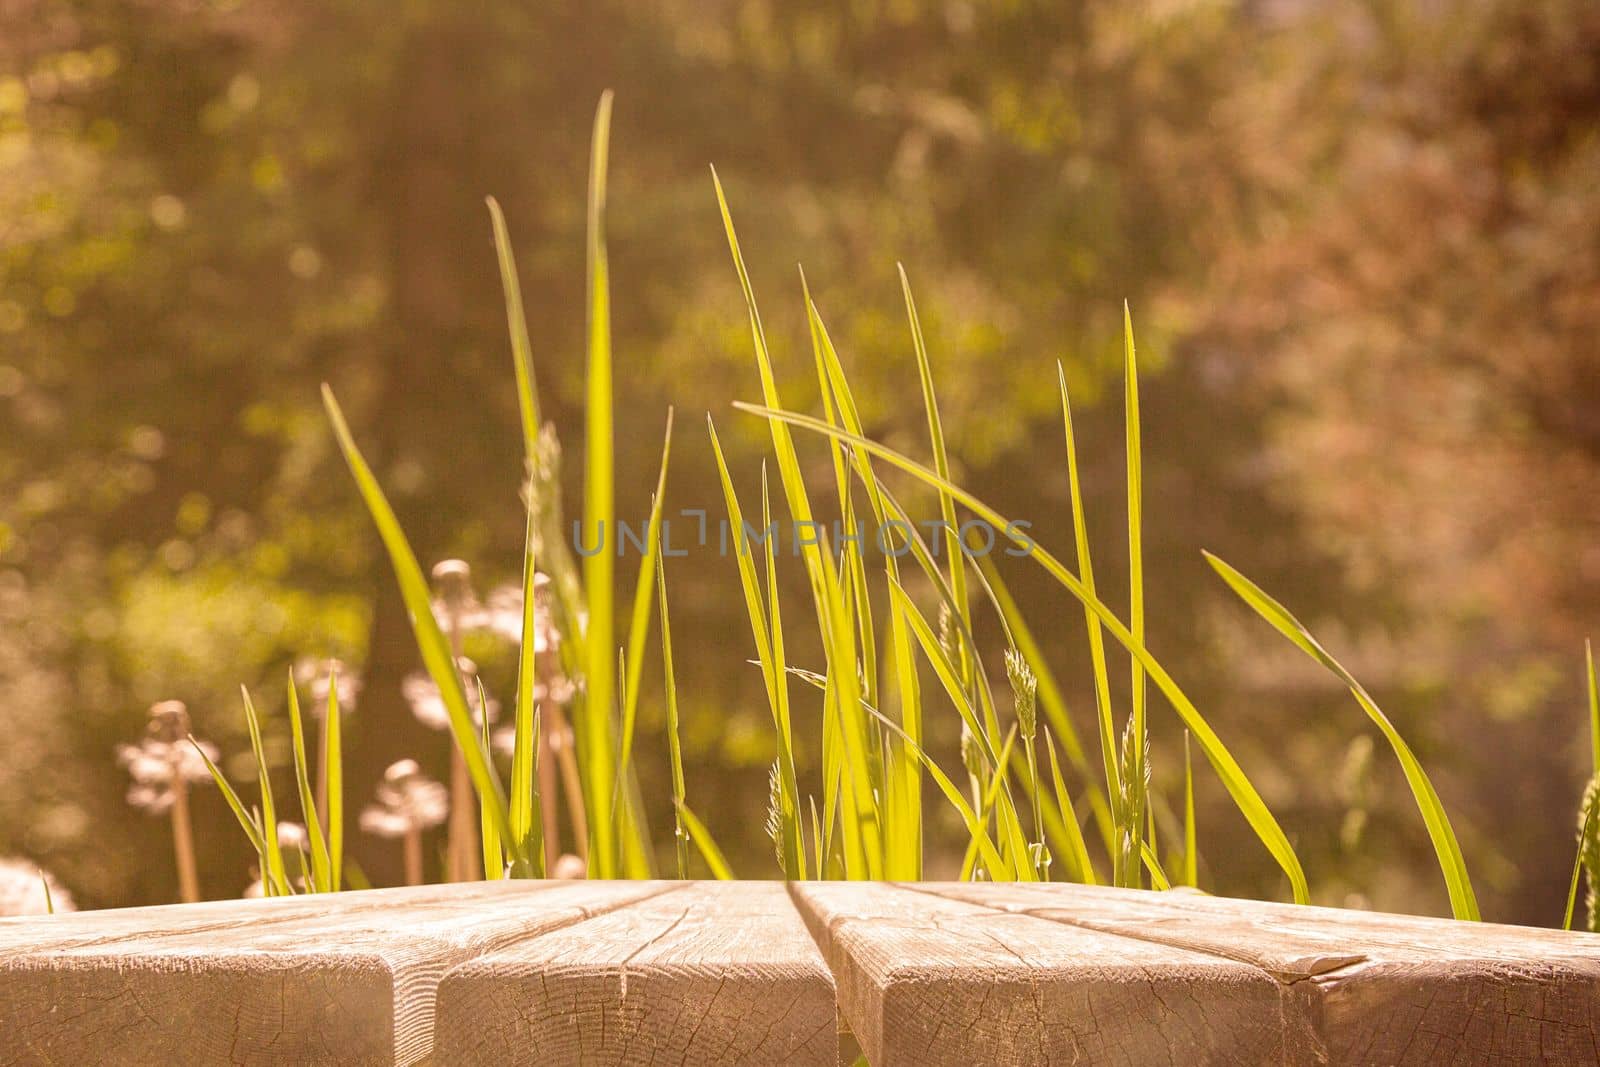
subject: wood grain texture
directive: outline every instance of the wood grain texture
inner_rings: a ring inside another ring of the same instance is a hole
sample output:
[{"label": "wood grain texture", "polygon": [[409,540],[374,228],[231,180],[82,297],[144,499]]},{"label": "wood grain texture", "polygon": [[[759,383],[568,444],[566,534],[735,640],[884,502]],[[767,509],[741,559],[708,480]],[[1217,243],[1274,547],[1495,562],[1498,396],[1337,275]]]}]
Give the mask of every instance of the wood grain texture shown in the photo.
[{"label": "wood grain texture", "polygon": [[1249,963],[1278,982],[1286,1041],[1303,1063],[1396,1064],[1600,1063],[1600,935],[1214,898],[1194,893],[1157,893],[1066,885],[924,884],[918,890],[1086,929],[1186,948]]},{"label": "wood grain texture", "polygon": [[694,883],[562,929],[530,938],[475,958],[448,973],[439,986],[438,1051],[440,1062],[549,1065],[588,1064],[835,1064],[839,1052],[833,984],[827,968],[780,882]]},{"label": "wood grain texture", "polygon": [[873,1067],[991,1064],[1200,1064],[1279,1063],[1286,1058],[1276,984],[1258,969],[1231,959],[1080,928],[883,884],[799,883],[790,886],[795,900],[834,971],[840,1009]]},{"label": "wood grain texture", "polygon": [[567,925],[666,888],[664,883],[496,882],[254,902],[181,906],[65,916],[39,924],[28,947],[16,946],[20,932],[9,924],[0,931],[0,1059],[9,1064],[379,1064],[416,1062],[431,1053],[436,985],[446,970],[475,954],[541,931]]}]

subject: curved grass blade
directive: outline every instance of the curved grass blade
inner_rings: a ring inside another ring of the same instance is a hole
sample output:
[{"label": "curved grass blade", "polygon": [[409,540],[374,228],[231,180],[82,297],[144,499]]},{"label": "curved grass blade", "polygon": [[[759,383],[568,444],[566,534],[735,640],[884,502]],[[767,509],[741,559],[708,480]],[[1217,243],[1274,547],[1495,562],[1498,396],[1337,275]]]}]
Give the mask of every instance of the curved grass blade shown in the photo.
[{"label": "curved grass blade", "polygon": [[1046,744],[1057,805],[1069,847],[1066,860],[1079,882],[1090,885],[1099,884],[1069,793],[1062,774],[1054,740],[1050,730],[1045,730]]},{"label": "curved grass blade", "polygon": [[1362,686],[1314,637],[1291,612],[1230,565],[1207,551],[1205,559],[1239,597],[1276,630],[1341,680],[1389,743],[1399,761],[1429,833],[1445,880],[1455,918],[1474,921],[1480,918],[1477,902],[1459,845],[1444,808],[1428,776],[1404,739]]},{"label": "curved grass blade", "polygon": [[682,824],[717,880],[734,880],[735,877],[723,853],[705,826],[686,804],[679,801],[676,806]]},{"label": "curved grass blade", "polygon": [[224,798],[256,852],[262,865],[261,870],[265,873],[265,844],[260,827],[251,813],[247,811],[240,798],[226,777],[200,746],[193,736],[189,735],[190,742],[202,759]]},{"label": "curved grass blade", "polygon": [[331,388],[323,384],[323,398],[339,444],[391,560],[425,668],[439,690],[446,710],[453,739],[463,755],[473,784],[483,804],[490,806],[498,833],[509,839],[506,797],[492,766],[483,757],[466,693],[447,638],[432,611],[431,592],[414,553],[386,497],[355,442]]},{"label": "curved grass blade", "polygon": [[[1096,616],[1106,630],[1136,658],[1191,731],[1233,800],[1260,840],[1289,879],[1296,903],[1308,902],[1309,893],[1304,871],[1287,836],[1234,757],[1185,693],[1144,645],[1134,641],[1131,633],[1108,607],[1085,588],[1084,584],[1051,553],[1030,540],[1030,557]],[[927,484],[947,487],[954,497],[980,518],[1005,531],[1010,521],[970,492],[943,479],[924,466],[894,450],[869,439],[841,431],[809,416],[737,402],[735,408],[772,421],[778,421],[825,435],[837,435],[843,441],[876,456]]]},{"label": "curved grass blade", "polygon": [[532,360],[531,345],[516,265],[506,224],[500,206],[493,196],[485,198],[491,217],[513,357],[520,417],[526,457],[533,457],[539,434],[539,413],[536,382]]},{"label": "curved grass blade", "polygon": [[[950,480],[949,462],[943,428],[935,393],[928,354],[915,303],[903,264],[896,263],[911,330],[923,401],[934,459],[934,469],[942,479]],[[949,552],[950,584],[956,611],[970,632],[971,610],[967,595],[965,568],[966,554],[962,546],[953,497],[941,490],[939,496],[941,516]],[[974,653],[971,647],[963,643],[958,645],[956,658],[964,685],[971,686],[973,682],[970,660]]]},{"label": "curved grass blade", "polygon": [[[1108,672],[1102,627],[1094,612],[1086,608],[1085,613],[1088,632],[1104,774],[1113,810],[1112,821],[1118,828],[1106,846],[1114,858],[1119,850],[1112,842],[1120,837],[1124,815],[1119,811],[1122,791],[1117,754],[1116,730],[1112,711]],[[1081,488],[1074,428],[1064,369],[1058,361],[1058,383],[1062,407],[1075,547],[1080,576],[1085,589],[1092,596],[1097,596]]]}]

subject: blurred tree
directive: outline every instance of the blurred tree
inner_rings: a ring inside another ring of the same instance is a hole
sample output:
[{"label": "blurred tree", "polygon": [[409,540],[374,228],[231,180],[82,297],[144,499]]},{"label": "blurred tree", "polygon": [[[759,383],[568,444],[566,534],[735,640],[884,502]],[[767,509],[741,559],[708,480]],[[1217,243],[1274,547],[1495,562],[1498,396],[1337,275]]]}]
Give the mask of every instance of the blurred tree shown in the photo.
[{"label": "blurred tree", "polygon": [[[1202,322],[1193,346],[1224,362],[1267,419],[1276,492],[1305,517],[1310,550],[1338,559],[1354,610],[1334,603],[1370,682],[1388,689],[1408,711],[1411,733],[1445,772],[1444,798],[1476,830],[1470,848],[1492,910],[1510,921],[1553,922],[1566,889],[1575,803],[1589,770],[1579,669],[1600,605],[1600,548],[1595,539],[1600,483],[1600,32],[1600,8],[1580,0],[1462,2],[1433,5],[1340,4],[1297,24],[1229,105],[1249,187],[1252,227],[1221,256],[1197,310]],[[1429,873],[1417,838],[1410,870]]]}]

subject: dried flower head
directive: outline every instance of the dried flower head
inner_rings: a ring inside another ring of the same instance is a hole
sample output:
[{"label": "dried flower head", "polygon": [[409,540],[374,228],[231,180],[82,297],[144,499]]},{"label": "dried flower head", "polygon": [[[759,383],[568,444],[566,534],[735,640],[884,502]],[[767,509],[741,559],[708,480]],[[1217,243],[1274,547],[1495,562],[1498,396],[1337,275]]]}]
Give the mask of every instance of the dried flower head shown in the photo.
[{"label": "dried flower head", "polygon": [[765,828],[767,834],[772,839],[778,864],[782,867],[785,861],[783,842],[781,807],[782,788],[779,763],[775,760],[769,769],[769,800],[766,817]]},{"label": "dried flower head", "polygon": [[1008,679],[1013,695],[1015,712],[1023,737],[1030,742],[1036,736],[1037,724],[1037,677],[1020,652],[1013,646],[1005,653],[1005,665]]},{"label": "dried flower head", "polygon": [[969,775],[975,779],[982,780],[985,761],[981,747],[976,737],[963,721],[960,736],[960,753],[963,764]]},{"label": "dried flower head", "polygon": [[946,656],[954,661],[958,648],[958,644],[953,615],[948,602],[941,601],[939,608],[938,621],[938,631],[939,643]]},{"label": "dried flower head", "polygon": [[151,707],[146,737],[137,745],[121,744],[115,748],[117,762],[128,770],[132,781],[126,798],[129,804],[153,814],[165,813],[173,804],[173,786],[178,781],[188,784],[212,782],[210,772],[196,745],[214,762],[221,757],[218,748],[208,742],[188,740],[189,718],[185,705],[180,701],[163,701]]},{"label": "dried flower head", "polygon": [[366,807],[359,818],[362,830],[377,836],[393,838],[438,825],[444,821],[448,810],[448,793],[444,786],[423,774],[415,760],[405,759],[392,764],[386,771],[376,791],[376,802]]},{"label": "dried flower head", "polygon": [[[407,676],[402,683],[402,693],[416,719],[430,729],[444,730],[449,728],[449,717],[439,687],[426,672],[417,672]],[[465,684],[468,705],[476,725],[482,726],[485,708],[481,707],[476,684]],[[456,661],[463,678],[470,679],[476,677],[477,667],[471,660],[464,657]],[[499,703],[491,698],[486,709],[489,723],[495,722],[499,713]]]},{"label": "dried flower head", "polygon": [[40,915],[49,914],[52,909],[56,912],[68,912],[76,910],[70,894],[58,884],[52,876],[30,861],[22,858],[6,857],[0,859],[0,917]]}]

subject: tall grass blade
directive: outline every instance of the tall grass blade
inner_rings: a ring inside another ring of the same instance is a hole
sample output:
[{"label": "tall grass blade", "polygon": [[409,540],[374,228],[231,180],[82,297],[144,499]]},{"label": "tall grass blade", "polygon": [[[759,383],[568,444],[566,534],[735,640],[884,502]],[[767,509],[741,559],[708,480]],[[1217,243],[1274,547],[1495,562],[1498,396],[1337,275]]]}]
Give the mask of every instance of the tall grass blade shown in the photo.
[{"label": "tall grass blade", "polygon": [[484,758],[462,680],[449,643],[433,612],[429,585],[392,509],[353,438],[332,390],[324,383],[323,398],[339,444],[391,560],[425,667],[437,687],[447,711],[452,738],[462,753],[479,800],[491,808],[498,833],[507,838],[508,811],[503,790],[491,764]]},{"label": "tall grass blade", "polygon": [[615,713],[614,582],[616,532],[614,498],[614,425],[609,273],[604,232],[609,135],[612,95],[609,90],[601,95],[594,122],[587,216],[587,385],[585,407],[585,467],[582,529],[585,546],[593,536],[600,550],[585,554],[582,569],[589,618],[583,631],[585,694],[575,716],[578,754],[590,834],[589,871],[596,878],[615,878],[619,867],[618,828],[614,813],[616,760],[611,719]]},{"label": "tall grass blade", "polygon": [[1589,880],[1588,903],[1588,930],[1600,933],[1600,820],[1600,776],[1598,771],[1587,786],[1580,808],[1578,847],[1571,878],[1562,929],[1571,930],[1581,871],[1586,873]]},{"label": "tall grass blade", "polygon": [[537,445],[540,419],[530,339],[515,260],[504,216],[496,199],[492,197],[485,198],[491,218],[512,350],[521,424],[526,456],[531,458]]},{"label": "tall grass blade", "polygon": [[[479,804],[480,839],[485,880],[500,880],[506,877],[507,862],[502,840],[486,805]],[[489,754],[491,747],[488,717],[486,713],[481,719],[479,740],[484,752]],[[480,677],[476,681],[479,702],[478,706],[485,709],[490,705]]]},{"label": "tall grass blade", "polygon": [[241,687],[252,750],[258,772],[258,782],[261,798],[261,821],[266,865],[262,870],[264,885],[269,879],[280,895],[291,895],[292,891],[284,864],[279,843],[277,817],[269,770],[261,738],[259,718],[248,690]]},{"label": "tall grass blade", "polygon": [[1306,627],[1283,606],[1229,564],[1208,552],[1204,557],[1229,586],[1253,610],[1289,640],[1341,680],[1386,739],[1400,763],[1430,835],[1447,886],[1454,915],[1458,919],[1479,920],[1478,906],[1460,847],[1443,806],[1427,774],[1401,735],[1359,682],[1336,659],[1321,646]]},{"label": "tall grass blade", "polygon": [[[1096,616],[1106,631],[1136,658],[1191,731],[1241,813],[1288,878],[1296,901],[1304,904],[1310,897],[1302,866],[1280,825],[1225,745],[1192,702],[1146,647],[1134,640],[1130,631],[1063,563],[1041,546],[1029,541],[1029,557]],[[864,450],[931,486],[947,488],[958,501],[998,530],[1014,529],[1009,520],[973,494],[945,480],[921,464],[884,445],[834,428],[810,416],[737,402],[735,408],[763,418],[825,435],[835,435],[857,449]]]},{"label": "tall grass blade", "polygon": [[1600,685],[1597,685],[1597,677],[1592,642],[1586,640],[1587,689],[1589,701],[1590,722],[1593,762],[1592,769],[1595,774],[1600,774]]},{"label": "tall grass blade", "polygon": [[189,740],[204,762],[220,792],[258,855],[264,879],[267,868],[265,864],[265,843],[260,826],[223,773],[210,758],[191,734]]},{"label": "tall grass blade", "polygon": [[[633,600],[626,659],[628,666],[624,681],[621,756],[619,762],[618,789],[630,773],[632,752],[645,643],[647,639],[654,597],[655,570],[659,553],[661,525],[671,448],[673,410],[669,407],[657,483],[647,527],[645,542]],[[622,544],[619,534],[618,547]]]},{"label": "tall grass blade", "polygon": [[[1122,786],[1118,757],[1117,735],[1112,709],[1102,623],[1092,610],[1085,608],[1103,766],[1108,794],[1114,807],[1111,820],[1116,829],[1107,845],[1114,859],[1120,854],[1118,843],[1128,816],[1121,809]],[[1089,596],[1097,596],[1079,473],[1074,427],[1064,369],[1058,362],[1058,381],[1062,407],[1074,533],[1074,542],[1081,580]],[[1124,883],[1119,862],[1113,881],[1120,885]]]},{"label": "tall grass blade", "polygon": [[[847,842],[859,838],[859,848],[846,850],[848,858],[860,877],[881,878],[883,853],[881,813],[878,809],[867,724],[861,712],[855,625],[847,608],[831,552],[823,550],[820,524],[816,523],[788,427],[769,422],[780,475],[795,530],[806,528],[820,535],[801,543],[829,670],[839,691],[833,706],[839,718],[847,784],[841,793],[845,813]],[[723,188],[713,167],[712,176],[730,250],[746,304],[764,400],[771,406],[779,403],[774,373],[751,281],[745,266]]]},{"label": "tall grass blade", "polygon": [[322,751],[327,824],[326,831],[329,860],[331,891],[338,892],[343,888],[344,868],[344,791],[342,745],[342,712],[338,696],[338,677],[336,669],[330,676],[328,697],[323,724]]},{"label": "tall grass blade", "polygon": [[288,673],[287,692],[295,776],[310,848],[309,855],[311,870],[310,885],[313,892],[324,893],[332,891],[331,870],[325,837],[322,830],[309,774],[309,762],[304,736],[302,717],[292,669]]},{"label": "tall grass blade", "polygon": [[1190,737],[1186,730],[1184,742],[1185,770],[1184,791],[1185,795],[1184,818],[1183,884],[1192,888],[1198,888],[1198,865],[1196,817]]},{"label": "tall grass blade", "polygon": [[513,749],[507,832],[509,836],[513,877],[545,877],[545,859],[542,806],[546,799],[540,795],[538,786],[539,710],[536,703],[538,606],[537,602],[534,517],[531,507],[527,513],[522,575],[522,614],[514,715]]},{"label": "tall grass blade", "polygon": [[[1142,533],[1142,448],[1139,409],[1137,362],[1129,308],[1124,302],[1125,376],[1125,411],[1130,602],[1129,629],[1136,644],[1145,645],[1145,608]],[[1129,802],[1126,824],[1135,851],[1140,850],[1145,817],[1149,805],[1148,788],[1148,732],[1146,724],[1146,682],[1143,668],[1135,656],[1131,666],[1131,715],[1136,743],[1133,748],[1130,781],[1124,783]]]},{"label": "tall grass blade", "polygon": [[[950,480],[949,463],[942,423],[935,394],[928,354],[915,303],[903,264],[897,264],[911,332],[936,472],[944,479]],[[965,569],[966,554],[963,548],[953,499],[947,492],[939,491],[940,509],[949,556],[950,585],[957,613],[970,632],[971,610],[968,602]],[[973,682],[970,660],[975,651],[964,643],[958,645],[956,660],[961,672],[963,683],[970,686]]]},{"label": "tall grass blade", "polygon": [[686,795],[686,785],[682,758],[679,711],[676,687],[664,562],[660,557],[658,548],[656,579],[666,706],[666,717],[674,810],[674,839],[678,880],[688,879],[689,840],[681,818]]}]

